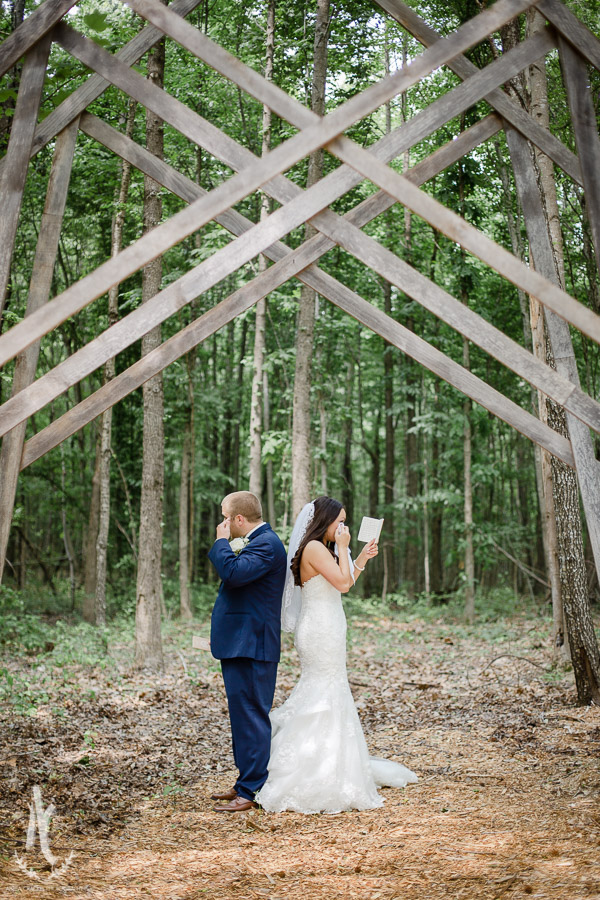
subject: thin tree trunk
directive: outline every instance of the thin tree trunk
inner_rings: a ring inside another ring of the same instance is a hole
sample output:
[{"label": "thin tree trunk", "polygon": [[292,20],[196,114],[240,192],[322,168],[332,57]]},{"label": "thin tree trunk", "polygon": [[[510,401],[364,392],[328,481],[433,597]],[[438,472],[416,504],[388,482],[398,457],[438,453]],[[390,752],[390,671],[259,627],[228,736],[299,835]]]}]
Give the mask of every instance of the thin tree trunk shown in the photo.
[{"label": "thin tree trunk", "polygon": [[[180,598],[180,617],[184,620],[190,620],[193,616],[190,593],[193,571],[194,505],[194,462],[195,430],[195,403],[193,375],[197,350],[193,349],[185,357],[188,380],[187,387],[188,393],[181,463],[179,503],[179,576]],[[192,302],[192,316],[196,311],[196,305]]]},{"label": "thin tree trunk", "polygon": [[[263,478],[262,455],[262,437],[264,421],[264,382],[267,376],[264,370],[266,298],[262,298],[256,305],[254,352],[254,363],[251,398],[250,433],[250,490],[260,498],[262,494]],[[269,0],[267,10],[265,71],[264,76],[267,81],[273,81],[273,66],[275,35],[275,0]],[[262,156],[269,152],[271,144],[271,108],[264,104],[262,118]],[[270,208],[269,197],[263,192],[261,196],[261,205],[260,218],[262,222],[269,214]],[[267,259],[262,253],[259,257],[259,273],[265,271],[268,265]]]},{"label": "thin tree trunk", "polygon": [[[164,401],[162,375],[158,374],[143,385],[143,457],[138,564],[136,592],[136,648],[135,659],[137,667],[162,671],[163,663],[161,632],[161,593],[162,523],[164,479]],[[160,222],[162,211],[161,189],[159,184],[146,175],[144,181],[144,232],[149,231]],[[159,158],[163,159],[163,122],[149,109],[146,116],[146,148]],[[142,280],[142,302],[146,302],[160,290],[162,274],[162,258],[158,257],[144,268]],[[163,38],[151,51],[148,58],[148,77],[157,86],[162,88],[164,79],[165,43]],[[161,344],[161,329],[158,325],[142,338],[142,356],[147,354]]]},{"label": "thin tree trunk", "polygon": [[92,478],[88,522],[88,527],[85,539],[85,557],[84,594],[82,610],[82,615],[85,621],[92,623],[96,621],[95,610],[96,582],[96,575],[97,569],[96,564],[97,542],[99,521],[100,485],[100,466],[101,448],[100,431],[96,435],[95,445],[96,449],[94,470]]},{"label": "thin tree trunk", "polygon": [[[97,625],[105,624],[106,610],[106,591],[108,540],[110,521],[111,490],[110,485],[110,469],[112,450],[112,406],[101,415],[100,438],[99,492],[99,517],[96,547],[95,619]],[[124,159],[121,166],[121,178],[112,230],[111,256],[115,257],[122,250],[122,237],[131,171],[131,164]],[[108,302],[108,323],[110,327],[118,321],[119,284],[109,289]],[[130,99],[126,129],[126,137],[131,138],[134,130],[137,103]],[[111,358],[105,363],[103,373],[103,383],[107,383],[115,377],[116,369],[115,359]]]},{"label": "thin tree trunk", "polygon": [[189,551],[190,523],[189,508],[191,492],[190,487],[190,480],[192,456],[192,434],[190,426],[190,418],[187,419],[185,428],[181,464],[179,506],[179,577],[180,599],[180,616],[184,621],[193,618],[190,599],[190,578],[189,567],[190,555]]},{"label": "thin tree trunk", "polygon": [[[393,346],[385,343],[383,355],[384,378],[385,432],[384,514],[386,519],[385,526],[385,539],[383,545],[384,583],[382,590],[382,600],[388,592],[394,592],[398,585],[397,579],[395,546],[396,542],[395,525],[395,442],[394,405],[394,386],[395,360]],[[392,293],[390,281],[383,280],[384,313],[392,318]],[[385,214],[385,226],[386,246],[391,249],[394,245],[393,224],[391,210]],[[385,42],[385,76],[390,75],[389,25],[386,21]],[[391,102],[385,104],[386,134],[392,133]]]},{"label": "thin tree trunk", "polygon": [[[475,615],[475,567],[473,537],[473,496],[472,473],[472,430],[471,426],[472,402],[470,398],[465,397],[463,403],[463,460],[464,494],[464,536],[465,544],[464,567],[464,612],[466,621],[472,625]],[[461,217],[465,218],[465,192],[464,171],[461,163],[459,163],[459,196]],[[470,372],[470,351],[468,339],[463,337],[463,367]],[[468,291],[463,277],[461,277],[461,300],[465,307],[469,305]],[[464,267],[466,255],[461,247],[460,252],[462,268]],[[465,128],[464,114],[461,118],[461,130]]]},{"label": "thin tree trunk", "polygon": [[[470,398],[465,398],[463,402],[464,429],[463,434],[464,501],[464,525],[465,547],[464,571],[465,579],[464,606],[465,618],[468,623],[473,623],[475,614],[475,574],[473,536],[473,503],[472,480],[472,443],[471,420],[472,402]],[[463,365],[465,369],[470,370],[470,357],[468,340],[463,337]]]},{"label": "thin tree trunk", "polygon": [[[276,526],[276,515],[274,493],[273,466],[273,460],[268,458],[266,466],[267,502],[268,520],[274,529]],[[263,419],[264,429],[267,433],[270,429],[270,398],[267,372],[263,371]]]},{"label": "thin tree trunk", "polygon": [[[297,516],[305,503],[309,501],[311,492],[310,458],[311,406],[310,402],[311,384],[311,358],[313,353],[315,312],[317,297],[315,291],[302,284],[298,319],[296,345],[296,357],[293,402],[292,450],[292,494],[293,516]],[[315,31],[311,110],[322,116],[325,110],[325,96],[329,16],[330,0],[317,0],[317,13]],[[323,151],[319,150],[310,155],[306,188],[313,186],[321,177],[323,170]],[[313,236],[316,230],[308,224],[305,230],[305,241]]]}]

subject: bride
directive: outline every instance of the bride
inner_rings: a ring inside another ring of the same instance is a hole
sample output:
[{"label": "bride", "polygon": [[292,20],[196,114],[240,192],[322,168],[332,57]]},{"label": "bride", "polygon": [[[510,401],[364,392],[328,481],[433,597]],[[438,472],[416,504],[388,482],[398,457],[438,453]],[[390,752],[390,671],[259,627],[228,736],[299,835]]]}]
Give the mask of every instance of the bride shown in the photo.
[{"label": "bride", "polygon": [[370,559],[378,554],[376,541],[367,543],[353,564],[349,550],[350,534],[345,524],[346,512],[337,500],[323,496],[305,505],[293,529],[288,556],[288,574],[283,596],[282,629],[295,632],[295,643],[301,661],[301,677],[286,702],[271,712],[272,737],[268,779],[254,799],[266,810],[275,812],[291,810],[303,813],[336,812],[352,809],[372,809],[384,804],[376,785],[404,787],[408,783],[417,781],[416,775],[400,764],[370,756],[348,683],[346,669],[346,621],[340,597],[352,587]]}]

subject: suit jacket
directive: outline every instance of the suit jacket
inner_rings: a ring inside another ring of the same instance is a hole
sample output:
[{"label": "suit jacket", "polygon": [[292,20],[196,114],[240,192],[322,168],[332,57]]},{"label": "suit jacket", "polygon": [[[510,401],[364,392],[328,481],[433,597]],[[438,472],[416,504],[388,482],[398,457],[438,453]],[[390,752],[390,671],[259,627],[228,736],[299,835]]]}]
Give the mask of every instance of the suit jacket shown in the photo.
[{"label": "suit jacket", "polygon": [[228,539],[223,538],[216,540],[208,555],[221,579],[221,583],[211,617],[211,653],[217,659],[243,657],[278,662],[280,654],[281,602],[287,567],[287,555],[283,544],[268,523],[264,523],[251,535],[247,546],[236,555],[230,548]]}]

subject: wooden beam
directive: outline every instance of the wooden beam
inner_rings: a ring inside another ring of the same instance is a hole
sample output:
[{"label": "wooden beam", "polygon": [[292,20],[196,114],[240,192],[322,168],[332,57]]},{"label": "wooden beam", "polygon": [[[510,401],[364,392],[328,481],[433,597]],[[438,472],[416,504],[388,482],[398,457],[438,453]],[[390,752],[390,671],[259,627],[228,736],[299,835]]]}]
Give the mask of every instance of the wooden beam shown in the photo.
[{"label": "wooden beam", "polygon": [[[507,129],[507,140],[515,173],[515,181],[525,220],[531,253],[535,267],[544,274],[549,281],[558,281],[546,218],[538,185],[536,172],[528,144],[520,134],[511,129]],[[567,423],[575,462],[575,466],[597,572],[600,577],[600,463],[596,460],[592,438],[585,424],[565,406]],[[579,378],[576,361],[568,325],[563,319],[546,308],[544,316],[557,371],[579,388]]]},{"label": "wooden beam", "polygon": [[[562,378],[471,310],[386,250],[374,240],[357,232],[356,226],[361,227],[382,211],[381,200],[386,206],[394,202],[384,193],[368,198],[343,219],[330,212],[312,219],[318,222],[329,240],[325,243],[314,242],[319,256],[328,251],[336,242],[407,293],[440,318],[519,374],[590,423],[600,432],[600,406],[583,391]],[[157,165],[154,157],[110,127],[88,117],[83,126],[105,141],[121,152],[135,165],[152,165],[147,173],[186,199],[194,199],[202,190],[190,180],[182,185],[183,176],[173,172],[164,162]],[[465,146],[452,141],[410,171],[407,176],[415,183],[421,183],[455,160],[449,153],[460,154]],[[237,219],[224,225],[238,236],[252,227],[252,223],[236,213]],[[264,252],[274,261],[290,251],[283,245],[275,245]],[[491,133],[495,123],[486,124],[486,128],[477,128],[476,135]],[[310,262],[318,258],[313,250]],[[306,265],[306,257],[302,257],[301,265]]]},{"label": "wooden beam", "polygon": [[[55,32],[61,45],[88,66],[111,80],[115,85],[179,130],[180,132],[237,171],[250,164],[254,158],[252,154],[176,99],[157,88],[139,74],[118,61],[93,42],[65,26]],[[541,34],[521,45],[477,75],[470,81],[445,95],[380,141],[371,150],[387,161],[397,156],[482,98],[492,84],[501,84],[518,72],[531,61],[555,46],[550,34]],[[295,196],[293,187],[281,176],[265,186],[265,190],[283,204]],[[353,169],[345,167],[334,176],[339,180],[340,195],[362,181]],[[305,123],[307,110],[296,101],[291,101],[288,115],[297,115],[294,123],[300,127]],[[310,111],[308,115],[312,124],[320,120]]]},{"label": "wooden beam", "polygon": [[[69,184],[78,129],[78,124],[76,119],[57,139],[48,184],[45,204],[40,227],[27,302],[26,317],[46,303],[49,297]],[[27,422],[23,422],[4,436],[0,453],[0,583],[2,578],[10,530]],[[39,341],[29,347],[16,358],[11,396],[15,397],[34,381],[39,353]]]},{"label": "wooden beam", "polygon": [[[22,458],[22,468],[26,467],[176,360],[256,303],[289,277],[288,264],[294,265],[294,252],[290,251],[286,258],[268,269],[213,308],[81,402],[28,441]],[[573,460],[569,442],[540,421],[409,330],[386,315],[329,275],[312,266],[298,276],[341,308],[464,393],[572,466]]]},{"label": "wooden beam", "polygon": [[432,197],[415,186],[407,179],[378,160],[374,156],[345,137],[340,137],[326,146],[328,150],[348,164],[353,166],[364,176],[452,240],[458,243],[522,290],[538,298],[542,304],[573,324],[595,341],[600,342],[600,317],[537,272],[529,268],[516,257]]},{"label": "wooden beam", "polygon": [[[0,430],[11,427],[19,420],[36,411],[76,381],[84,377],[96,368],[107,358],[127,346],[151,327],[166,319],[195,295],[189,293],[190,289],[178,290],[188,275],[161,293],[160,300],[151,310],[149,304],[131,314],[38,381],[20,400],[18,407],[9,400],[0,410]],[[200,293],[264,248],[253,242],[266,223],[281,222],[281,235],[292,228],[297,220],[287,220],[293,208],[299,208],[300,216],[309,214],[310,208],[304,205],[311,194],[315,195],[315,188],[303,195],[301,189],[296,186],[299,196],[289,204],[272,215],[269,220],[253,229],[253,236],[247,233],[234,244],[224,248],[200,266],[204,266],[206,277],[196,289]],[[597,425],[598,415],[594,402],[584,394],[567,397],[564,386],[552,381],[553,373],[544,370],[542,378],[539,372],[536,380],[542,389],[549,390],[550,384],[558,402],[575,404],[579,414],[587,416]],[[503,361],[510,367],[512,359],[524,354],[523,361],[531,356],[498,332],[493,351],[498,355],[498,347],[504,351]],[[332,201],[325,191],[329,179],[324,179],[318,186],[317,208]],[[477,323],[472,335],[476,341],[481,329]],[[464,307],[448,295],[449,301],[453,301],[463,311]],[[373,242],[373,248],[380,246]]]},{"label": "wooden beam", "polygon": [[27,172],[30,150],[37,119],[51,41],[50,36],[41,39],[28,54],[23,68],[4,167],[0,183],[0,201],[2,208],[0,219],[0,321],[3,313],[9,281],[12,256],[18,224]]},{"label": "wooden beam", "polygon": [[[513,281],[516,279],[511,278],[510,272],[515,265],[521,268],[520,274],[527,279],[535,278],[535,273],[531,273],[526,267],[511,254],[504,250],[481,234],[475,229],[468,225],[471,246],[466,249],[472,249],[473,252],[489,264],[494,266],[493,259],[499,259],[503,267],[501,274]],[[594,337],[596,335],[600,335],[600,321],[588,310],[580,305],[567,294],[563,292],[559,292],[561,297],[555,301],[560,303],[559,313],[565,316],[582,330]],[[89,65],[102,66],[107,66],[108,62],[103,56],[102,51],[89,46],[89,43],[75,33],[70,30],[58,38],[71,52],[75,52],[81,58]],[[370,174],[366,176],[378,184],[381,184],[372,176],[373,166],[377,165],[376,161],[365,151],[353,144],[348,139],[342,138],[328,148],[339,155],[341,150],[341,158],[363,174],[365,174],[365,169],[361,169],[356,163],[357,157],[362,154],[362,157],[371,159],[371,165],[369,166]],[[423,216],[423,209],[427,206],[437,208],[437,217],[435,212],[429,213],[434,216],[434,220],[428,219],[436,228],[442,210],[449,230],[441,228],[450,237],[459,230],[460,217],[446,209],[440,204],[423,194],[420,203],[421,213],[416,209],[412,210]],[[307,114],[314,120],[314,115],[306,110],[298,103],[288,98],[289,103],[286,107],[285,111],[288,118],[296,125],[300,127],[305,123]],[[522,55],[512,57],[517,60],[517,66],[525,65],[527,61],[532,62],[538,52],[545,52],[550,45],[547,34],[539,44],[533,44],[529,45],[529,52]],[[490,73],[497,66],[501,63],[508,68],[509,62],[511,60],[511,54],[515,54],[516,49],[507,54],[500,61],[487,68],[491,71],[486,70],[478,73],[475,79],[490,79],[494,84],[494,79]],[[188,23],[177,19],[177,25],[179,30],[178,37],[181,37],[181,32],[188,43],[188,49],[194,49],[195,45],[188,33],[189,28]],[[124,77],[126,82],[129,82],[129,90],[125,83],[119,81],[119,85],[130,92],[137,90],[135,74],[127,70],[127,73],[121,73],[119,77]],[[216,148],[215,143],[220,143],[212,134],[212,142],[213,152],[221,150],[219,154],[223,159],[223,152],[230,151],[230,141],[228,146],[222,143]],[[168,120],[168,107],[173,104],[169,103],[170,98],[163,97],[163,102],[161,111],[156,110],[162,117]],[[391,152],[397,155],[402,144],[402,140],[398,133],[394,137],[394,148]],[[153,96],[146,83],[145,89],[145,102],[157,102]],[[230,152],[226,160],[229,164],[237,167],[239,164],[239,156],[234,160]],[[338,170],[329,177],[341,180],[345,178],[346,173],[342,171]],[[290,198],[288,181],[288,191],[285,195],[279,194],[274,194],[281,203]],[[453,108],[445,106],[445,113],[440,116],[439,123],[436,127],[448,118],[448,110]],[[168,17],[168,10],[158,3],[161,18]],[[473,93],[465,92],[468,99],[467,106],[473,102]],[[503,67],[502,72],[504,76],[503,80],[509,77],[507,72]],[[276,86],[266,82],[267,88],[269,91]],[[542,287],[538,281],[538,290],[546,290],[547,284]],[[554,294],[550,293],[549,298],[549,303],[552,304]],[[254,81],[261,79],[256,73],[253,73]],[[382,151],[378,145],[373,155]],[[247,68],[239,64],[242,68],[243,72],[247,74]],[[344,156],[344,151],[350,151],[350,156]],[[385,167],[380,166],[380,178]],[[236,77],[241,78],[240,74],[236,69]],[[406,203],[406,195],[400,201]],[[197,33],[193,28],[191,30],[195,36]],[[396,199],[400,199],[399,195],[395,192]],[[420,135],[417,139],[421,139],[423,135],[422,131]],[[283,111],[281,103],[278,110]],[[220,67],[224,68],[226,64],[222,63]],[[411,138],[416,136],[413,131]],[[139,100],[140,98],[139,94],[135,94]],[[442,103],[445,103],[445,98],[442,98]],[[148,0],[149,8],[152,4]],[[259,99],[266,99],[260,95]],[[426,125],[424,131],[428,133]],[[489,84],[484,91],[489,89]],[[317,228],[319,223],[314,223]],[[471,248],[477,246],[477,250]],[[267,188],[273,187],[269,184]],[[345,188],[347,191],[348,187],[346,184]],[[203,144],[206,146],[206,139]],[[525,48],[525,44],[520,46]],[[414,194],[415,199],[418,195]],[[388,173],[392,170],[386,170]],[[523,288],[525,291],[529,288]],[[523,287],[519,283],[518,286]],[[424,216],[427,220],[427,215]],[[250,81],[250,74],[248,78]]]},{"label": "wooden beam", "polygon": [[597,265],[600,271],[600,141],[595,109],[590,90],[588,69],[584,60],[568,41],[559,38],[560,57],[571,114],[571,118],[582,172],[586,205],[595,251]]},{"label": "wooden beam", "polygon": [[[93,75],[67,98],[41,122],[37,125],[32,144],[31,153],[32,157],[75,119],[110,86],[110,82],[98,75]],[[118,51],[114,58],[130,66],[134,64],[164,35],[152,26],[145,26],[132,40]],[[199,5],[202,0],[174,0],[170,7],[173,12],[181,16],[185,16]],[[0,160],[0,174],[5,161]],[[47,5],[49,0],[45,0],[40,10]]]},{"label": "wooden beam", "polygon": [[[168,7],[163,6],[159,0],[122,0],[133,9],[182,46],[273,110],[276,114],[302,128],[308,127],[314,120],[314,114],[292,98],[275,84],[267,80],[188,23],[172,15]],[[498,0],[495,4],[463,24],[455,32],[429,48],[406,67],[384,78],[347,102],[360,104],[372,111],[435,69],[445,64],[477,43],[537,2],[530,0]]]},{"label": "wooden beam", "polygon": [[329,211],[321,217],[321,229],[324,230],[323,218],[329,218],[327,232],[329,237],[346,250],[452,327],[523,378],[587,423],[600,433],[600,404],[565,377],[557,373],[472,310],[364,233],[339,217],[335,218]]},{"label": "wooden beam", "polygon": [[[362,94],[352,98],[323,119],[290,100],[294,109],[300,108],[314,123],[259,159],[253,159],[252,165],[211,192],[210,197],[203,198],[144,236],[131,246],[84,278],[31,317],[26,328],[20,323],[0,338],[0,366],[29,344],[57,326],[145,264],[171,247],[246,196],[349,127],[395,94],[396,90],[404,90],[428,72],[480,38],[484,28],[519,9],[527,0],[498,0],[494,7],[467,23],[453,35],[426,51],[405,70],[374,85]],[[77,48],[94,46],[96,56],[101,59],[102,49],[80,37],[63,23],[54,30],[58,38]],[[334,172],[327,185],[332,191],[332,203],[335,198],[333,188],[338,175]],[[137,73],[128,71],[128,80],[135,84]],[[188,25],[175,15],[169,21]],[[319,192],[326,192],[324,179],[319,185]],[[158,5],[163,12],[169,12],[168,8]],[[323,207],[313,208],[313,215]]]},{"label": "wooden beam", "polygon": [[[190,203],[207,193],[193,181],[177,171],[111,126],[89,113],[85,113],[81,119],[80,126],[81,130],[126,160],[176,195]],[[439,148],[432,154],[408,170],[405,176],[419,186],[434,177],[502,129],[502,120],[492,113]],[[397,202],[381,190],[368,197],[346,214],[347,220],[361,228]],[[231,233],[238,236],[255,225],[235,210],[231,209],[214,219]],[[262,252],[275,262],[289,251],[285,245],[275,244]],[[325,237],[321,252],[314,259],[336,245]],[[294,185],[294,197],[303,190]],[[313,218],[313,224],[318,224],[318,216]],[[274,178],[273,183],[279,185],[279,180]]]},{"label": "wooden beam", "polygon": [[[429,305],[438,315],[442,312],[442,317],[452,325],[465,332],[465,324],[460,318],[465,310],[464,306],[400,261],[391,253],[383,249],[376,242],[360,233],[356,228],[348,224],[345,242],[347,249],[360,256],[361,251],[353,245],[349,246],[353,239],[364,241],[363,256],[377,271],[397,284],[411,295],[423,302],[425,296],[430,294],[438,303]],[[472,325],[466,332],[481,345],[483,332],[486,339],[484,347],[498,355],[498,347],[504,350],[504,355],[517,360],[516,370],[529,379],[533,378],[542,389],[553,393],[558,402],[580,406],[586,414],[586,405],[589,399],[583,392],[574,391],[573,385],[561,379],[550,369],[533,358],[527,351],[515,344],[471,311],[466,311]],[[282,251],[287,257],[279,268],[274,267],[270,279],[274,279],[281,269],[283,281],[296,274],[305,282],[308,275],[303,270],[310,261],[309,250],[311,243],[318,248],[316,255],[326,251],[332,244],[323,246],[322,237],[318,236],[292,253],[281,245],[277,248],[271,246],[272,258],[280,255]],[[63,372],[71,365],[72,357],[55,370],[36,383],[34,389],[42,388],[44,379],[52,383],[66,384],[70,379]],[[340,236],[335,227],[341,228],[343,223],[332,213],[327,213],[326,217],[331,220],[333,224],[326,222],[334,240],[340,241]],[[317,281],[321,274],[315,269],[316,273],[311,272],[309,276],[312,280],[311,286],[323,293],[323,286]],[[189,297],[205,289],[205,283],[199,280],[193,290],[191,285],[185,289]],[[168,316],[170,308],[167,302],[168,287],[161,295],[164,310]],[[600,408],[591,401],[596,423],[600,429]],[[131,158],[140,161],[139,148],[135,151],[130,151]],[[193,272],[183,278],[198,278],[200,266]],[[133,385],[128,374],[123,380],[133,390],[138,383]],[[268,291],[274,290],[282,281],[278,281],[270,284]],[[22,397],[19,414],[23,414],[26,408]],[[121,147],[125,147],[127,139],[120,136],[119,143]],[[384,263],[379,260],[378,253],[383,253]],[[102,342],[105,337],[101,335],[96,341]],[[173,360],[169,356],[166,365]],[[353,210],[349,217],[357,213]],[[156,175],[162,174],[154,169]],[[171,288],[178,287],[176,282]],[[314,249],[311,258],[315,258]],[[387,269],[385,262],[387,254]],[[188,350],[182,349],[182,354]],[[221,327],[222,321],[216,328]],[[80,354],[89,349],[85,348]]]},{"label": "wooden beam", "polygon": [[590,63],[600,71],[600,40],[559,0],[540,0],[537,7],[546,18],[573,47]]},{"label": "wooden beam", "polygon": [[[61,36],[65,46],[87,65],[112,78],[115,84],[193,141],[237,171],[251,165],[255,158],[253,154],[177,100],[154,86],[137,73],[115,60],[104,50],[70,29]],[[473,103],[485,90],[477,89],[476,83],[485,77],[488,86],[490,75],[486,70],[477,77],[468,95],[455,98],[453,93],[435,102],[434,119],[426,109],[376,143],[372,149],[382,160],[389,161],[429,134],[432,128],[439,128],[458,113]],[[280,203],[286,203],[300,193],[302,189],[280,175],[270,181],[262,188]],[[361,182],[361,176],[346,165],[327,176],[337,184],[338,197]],[[518,71],[523,58],[519,58],[516,65],[512,62],[510,70],[504,64],[501,70],[494,70],[493,79],[499,83],[509,77],[511,72]],[[319,120],[311,113],[314,122]]]},{"label": "wooden beam", "polygon": [[10,69],[49,31],[78,0],[44,0],[37,9],[22,22],[11,35],[0,44],[0,78]]},{"label": "wooden beam", "polygon": [[[582,184],[579,162],[573,153],[559,140],[546,129],[533,120],[530,115],[518,106],[501,89],[494,89],[484,99],[509,123],[537,146],[578,183]],[[440,40],[441,36],[422,19],[409,7],[400,0],[375,0],[379,5],[416,38],[419,42],[428,47]],[[479,69],[465,57],[460,55],[448,63],[449,68],[462,79],[471,78]],[[542,8],[543,0],[539,0],[538,8]]]}]

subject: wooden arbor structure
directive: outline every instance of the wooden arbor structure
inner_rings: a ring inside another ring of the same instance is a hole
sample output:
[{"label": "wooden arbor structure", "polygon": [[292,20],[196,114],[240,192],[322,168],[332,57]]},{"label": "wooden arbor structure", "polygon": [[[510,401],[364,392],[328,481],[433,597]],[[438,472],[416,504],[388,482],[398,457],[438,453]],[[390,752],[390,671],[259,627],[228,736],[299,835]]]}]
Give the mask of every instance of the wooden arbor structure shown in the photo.
[{"label": "wooden arbor structure", "polygon": [[[568,324],[600,343],[600,318],[560,288],[530,148],[533,143],[585,190],[597,261],[600,257],[600,144],[588,85],[587,64],[600,68],[600,43],[559,0],[501,0],[443,39],[399,0],[378,0],[380,6],[427,47],[409,66],[386,77],[321,118],[249,68],[184,20],[200,0],[174,0],[168,8],[156,0],[127,0],[128,5],[149,23],[114,56],[74,30],[62,19],[77,0],[46,0],[0,47],[0,77],[25,56],[8,152],[0,164],[0,312],[4,303],[29,159],[51,140],[56,142],[24,320],[0,336],[0,367],[16,357],[12,397],[0,407],[0,578],[5,557],[18,473],[291,277],[297,278],[576,470],[596,564],[600,573],[600,463],[596,460],[590,428],[600,434],[600,404],[580,388]],[[53,299],[49,295],[76,139],[80,129],[187,202],[188,206]],[[395,203],[401,203],[542,304],[557,369],[550,367],[362,231],[362,227]],[[317,267],[319,258],[336,244],[403,291],[565,409],[570,439],[561,435]],[[298,133],[260,159],[131,68],[165,34],[293,125]],[[425,182],[503,129],[506,133],[535,268],[531,268],[419,188]],[[35,380],[39,343],[44,335],[212,219],[232,233],[233,240],[46,374]],[[25,442],[26,419],[260,252],[274,264]],[[111,82],[236,172],[210,193],[86,110]],[[577,156],[508,97],[500,86],[557,47],[560,53],[577,145]],[[343,135],[349,127],[444,64],[450,67],[463,82],[367,150]],[[38,110],[50,46],[54,40],[95,73],[38,125]],[[462,54],[533,5],[549,22],[543,29],[480,71]],[[491,106],[490,114],[401,176],[387,164],[482,98]],[[343,163],[311,189],[304,190],[281,173],[322,146]],[[232,207],[259,188],[275,199],[280,208],[256,225]],[[328,206],[365,178],[379,190],[342,217]],[[281,239],[309,219],[318,233],[293,252]]]}]

